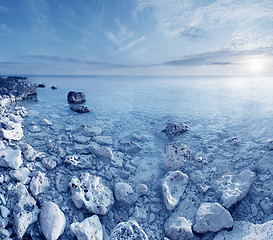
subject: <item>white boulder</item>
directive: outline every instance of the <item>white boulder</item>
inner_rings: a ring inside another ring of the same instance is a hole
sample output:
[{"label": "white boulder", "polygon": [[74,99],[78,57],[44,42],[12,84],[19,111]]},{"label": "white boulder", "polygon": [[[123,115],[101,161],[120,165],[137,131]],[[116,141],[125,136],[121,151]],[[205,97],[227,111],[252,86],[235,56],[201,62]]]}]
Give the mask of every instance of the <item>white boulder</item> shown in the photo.
[{"label": "white boulder", "polygon": [[212,240],[221,240],[225,239],[230,240],[237,240],[241,239],[246,240],[268,240],[273,239],[273,220],[260,224],[254,224],[249,222],[239,221],[235,221],[233,226],[232,231],[223,230],[217,234],[215,238]]},{"label": "white boulder", "polygon": [[148,240],[148,238],[146,234],[135,220],[130,220],[128,221],[119,223],[113,230],[110,236],[109,240]]},{"label": "white boulder", "polygon": [[225,228],[231,228],[233,225],[233,220],[229,212],[223,207],[218,203],[202,203],[198,209],[197,212],[195,225],[193,226],[193,230],[198,233],[204,233],[209,231],[216,232],[217,232]]},{"label": "white boulder", "polygon": [[90,175],[89,173],[85,173],[80,175],[80,180],[76,177],[72,178],[69,184],[70,189],[72,193],[72,199],[74,203],[77,208],[81,208],[85,206],[87,210],[91,213],[102,215],[105,215],[108,210],[110,209],[114,202],[113,194],[110,188],[103,184],[101,177],[97,176]]},{"label": "white boulder", "polygon": [[16,115],[12,113],[10,114],[8,115],[10,116],[8,116],[10,120],[11,121],[15,123],[21,123],[23,120],[21,116],[20,115]]},{"label": "white boulder", "polygon": [[17,202],[13,211],[13,218],[14,230],[20,240],[22,238],[26,231],[29,226],[30,225],[38,220],[39,209],[36,205],[36,201],[35,200],[28,192],[26,188],[22,183],[18,183],[15,187],[15,193],[17,196],[18,201]]},{"label": "white boulder", "polygon": [[21,140],[23,136],[23,131],[21,125],[21,123],[16,123],[12,121],[11,121],[7,118],[5,118],[0,121],[0,137],[7,139],[14,140]]},{"label": "white boulder", "polygon": [[44,202],[42,206],[41,211],[39,218],[39,220],[41,228],[43,234],[47,240],[57,240],[59,237],[63,232],[65,228],[66,223],[66,219],[64,214],[55,203],[51,202]]},{"label": "white boulder", "polygon": [[46,174],[39,171],[33,173],[32,179],[30,183],[30,190],[33,196],[37,196],[40,193],[44,192],[49,185],[49,181],[47,177],[44,175]]},{"label": "white boulder", "polygon": [[243,199],[247,194],[249,190],[254,179],[255,173],[250,170],[244,170],[244,171],[236,175],[226,175],[222,176],[220,180],[217,181],[217,189],[216,194],[221,198],[222,204],[224,207],[228,208],[230,207],[237,202]]},{"label": "white boulder", "polygon": [[47,158],[43,158],[42,162],[44,167],[49,170],[51,170],[56,167],[57,163],[57,162],[50,157],[45,157]]},{"label": "white boulder", "polygon": [[178,170],[176,171],[170,171],[164,176],[162,184],[162,189],[163,199],[167,209],[172,210],[179,202],[186,188],[188,181],[188,176],[180,171]]},{"label": "white boulder", "polygon": [[72,223],[70,227],[70,231],[76,236],[78,240],[102,240],[103,238],[103,232],[102,225],[101,225],[99,217],[97,215],[93,215],[92,217],[87,218],[83,221],[81,223],[77,222]]},{"label": "white boulder", "polygon": [[172,217],[172,216],[168,218],[164,225],[165,233],[165,234],[169,239],[178,240],[186,240],[193,239],[192,224],[191,222],[184,217],[176,216],[178,217]]},{"label": "white boulder", "polygon": [[22,183],[25,184],[26,184],[29,178],[30,172],[28,168],[26,167],[22,167],[24,168],[20,168],[16,170],[11,170],[9,173],[11,177],[17,181]]},{"label": "white boulder", "polygon": [[29,161],[34,161],[36,158],[38,154],[37,151],[35,151],[31,145],[27,144],[21,144],[21,147],[24,158]]},{"label": "white boulder", "polygon": [[166,145],[164,150],[165,154],[165,165],[170,168],[175,169],[182,168],[185,164],[190,158],[191,154],[191,150],[185,145],[178,141],[174,142],[173,142]]},{"label": "white boulder", "polygon": [[9,148],[2,150],[1,149],[0,156],[0,166],[3,167],[9,167],[14,169],[18,169],[22,164],[23,163],[21,155],[21,150],[17,149],[15,149],[15,150],[9,147]]}]

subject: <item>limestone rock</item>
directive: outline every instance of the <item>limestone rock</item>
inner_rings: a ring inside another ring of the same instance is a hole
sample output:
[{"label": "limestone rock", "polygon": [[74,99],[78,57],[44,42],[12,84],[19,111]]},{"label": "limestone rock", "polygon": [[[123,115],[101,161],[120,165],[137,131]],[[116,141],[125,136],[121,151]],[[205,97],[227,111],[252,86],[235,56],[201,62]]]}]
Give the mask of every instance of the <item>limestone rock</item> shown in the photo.
[{"label": "limestone rock", "polygon": [[131,141],[130,141],[123,140],[119,142],[118,150],[122,152],[126,153],[130,155],[135,154],[142,150],[142,148],[138,143]]},{"label": "limestone rock", "polygon": [[9,120],[8,118],[3,118],[5,119],[0,120],[0,137],[7,139],[14,140],[21,140],[23,136],[23,131],[21,125],[21,123],[14,123],[14,122]]},{"label": "limestone rock", "polygon": [[93,141],[90,145],[90,149],[91,153],[95,154],[96,156],[111,160],[113,160],[114,157],[112,151],[109,147],[105,146],[101,146],[98,144],[94,142]]},{"label": "limestone rock", "polygon": [[30,225],[38,220],[39,209],[36,205],[36,201],[34,199],[28,192],[26,188],[22,183],[18,183],[15,187],[15,193],[17,196],[18,200],[13,211],[13,216],[14,220],[13,222],[14,226],[14,230],[20,240],[22,238],[26,231],[29,226]]},{"label": "limestone rock", "polygon": [[184,192],[188,182],[188,176],[180,171],[178,170],[176,171],[170,171],[164,176],[162,186],[163,199],[167,209],[172,210],[179,202]]},{"label": "limestone rock", "polygon": [[66,223],[66,219],[64,214],[55,203],[51,202],[44,202],[42,206],[41,211],[39,218],[39,220],[41,228],[43,234],[47,240],[57,240],[59,237],[63,232],[65,228]]},{"label": "limestone rock", "polygon": [[114,203],[114,199],[113,194],[109,187],[103,184],[101,177],[97,176],[93,176],[88,173],[80,174],[80,180],[76,177],[72,178],[69,184],[70,189],[72,193],[72,199],[74,203],[77,208],[81,208],[85,206],[87,210],[91,213],[102,215],[105,215],[106,213]]},{"label": "limestone rock", "polygon": [[10,120],[11,121],[15,123],[21,123],[23,120],[21,116],[20,115],[16,115],[12,113],[10,114],[8,115],[10,116],[8,116]]},{"label": "limestone rock", "polygon": [[70,227],[70,231],[76,236],[78,240],[102,240],[103,238],[103,231],[102,226],[100,222],[99,218],[97,215],[93,215],[92,217],[87,218],[83,221],[81,223],[77,222],[72,223]]},{"label": "limestone rock", "polygon": [[217,189],[216,193],[220,198],[221,196],[222,205],[227,208],[231,207],[231,206],[237,202],[242,200],[247,194],[250,188],[254,178],[255,174],[250,170],[244,170],[244,171],[236,175],[226,175],[222,176],[220,180],[217,181]]},{"label": "limestone rock", "polygon": [[114,193],[115,193],[115,197],[117,201],[127,205],[130,205],[136,202],[137,201],[137,197],[136,193],[135,193],[130,185],[124,182],[120,182],[115,184]]},{"label": "limestone rock", "polygon": [[182,123],[182,124],[169,123],[164,130],[161,131],[164,132],[169,139],[171,140],[175,137],[180,135],[185,132],[189,131],[189,129],[188,125]]},{"label": "limestone rock", "polygon": [[37,196],[40,193],[44,192],[45,190],[49,185],[49,181],[48,178],[44,175],[46,174],[39,171],[38,171],[34,173],[32,179],[30,183],[30,190],[33,196]]},{"label": "limestone rock", "polygon": [[167,144],[165,147],[165,165],[168,167],[177,169],[178,168],[182,168],[186,162],[190,159],[191,154],[191,150],[185,145],[178,141]]},{"label": "limestone rock", "polygon": [[20,182],[24,184],[28,181],[30,173],[29,169],[26,167],[22,167],[24,168],[20,168],[16,170],[11,170],[9,173],[11,177]]},{"label": "limestone rock", "polygon": [[23,163],[21,155],[21,150],[17,149],[15,150],[9,147],[9,148],[2,150],[1,149],[0,156],[0,166],[5,167],[10,167],[14,169],[18,169],[22,164]]},{"label": "limestone rock", "polygon": [[233,226],[232,231],[223,230],[217,234],[215,238],[212,240],[221,240],[225,239],[230,240],[237,240],[241,239],[246,240],[253,240],[257,239],[262,240],[268,240],[273,239],[273,220],[260,224],[254,224],[249,222],[239,221],[235,221]]},{"label": "limestone rock", "polygon": [[164,225],[165,230],[165,234],[169,239],[178,240],[186,240],[193,239],[192,224],[190,221],[183,217],[175,217],[175,218],[171,216],[171,217],[168,218]]},{"label": "limestone rock", "polygon": [[193,226],[193,230],[198,233],[204,233],[209,231],[216,232],[217,232],[225,228],[231,228],[233,225],[233,220],[229,212],[223,207],[218,203],[202,203],[198,209],[197,212],[195,225]]},{"label": "limestone rock", "polygon": [[270,139],[269,141],[268,139],[267,146],[269,150],[273,150],[273,139]]},{"label": "limestone rock", "polygon": [[109,240],[148,240],[148,238],[146,234],[135,220],[130,220],[128,221],[119,223],[113,230],[110,236]]},{"label": "limestone rock", "polygon": [[80,92],[70,91],[67,96],[67,101],[70,103],[81,103],[85,102],[85,94],[82,92]]},{"label": "limestone rock", "polygon": [[42,162],[44,167],[49,170],[51,170],[56,167],[57,164],[55,160],[54,160],[50,157],[45,157],[47,158],[43,158]]},{"label": "limestone rock", "polygon": [[24,158],[29,161],[34,161],[38,155],[37,151],[35,151],[31,145],[27,144],[21,144],[21,147]]}]

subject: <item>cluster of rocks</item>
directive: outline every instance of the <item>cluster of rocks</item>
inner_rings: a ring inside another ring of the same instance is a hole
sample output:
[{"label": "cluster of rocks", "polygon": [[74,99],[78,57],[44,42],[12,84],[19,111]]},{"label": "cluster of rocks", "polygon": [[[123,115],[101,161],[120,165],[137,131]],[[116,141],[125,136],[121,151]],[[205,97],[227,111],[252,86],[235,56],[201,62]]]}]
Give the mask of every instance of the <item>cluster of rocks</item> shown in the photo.
[{"label": "cluster of rocks", "polygon": [[67,96],[67,101],[68,101],[70,105],[70,109],[78,113],[87,113],[91,111],[92,110],[88,107],[83,105],[80,105],[86,101],[85,94],[81,92],[70,91]]}]

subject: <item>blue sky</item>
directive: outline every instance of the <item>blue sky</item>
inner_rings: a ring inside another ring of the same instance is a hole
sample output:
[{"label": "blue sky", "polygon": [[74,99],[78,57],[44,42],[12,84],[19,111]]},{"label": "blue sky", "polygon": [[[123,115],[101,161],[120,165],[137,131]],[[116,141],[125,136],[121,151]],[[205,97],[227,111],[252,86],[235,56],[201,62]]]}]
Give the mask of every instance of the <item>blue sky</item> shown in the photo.
[{"label": "blue sky", "polygon": [[273,0],[141,0],[0,0],[0,74],[122,74],[147,75],[151,74],[178,75],[260,75],[273,76]]}]

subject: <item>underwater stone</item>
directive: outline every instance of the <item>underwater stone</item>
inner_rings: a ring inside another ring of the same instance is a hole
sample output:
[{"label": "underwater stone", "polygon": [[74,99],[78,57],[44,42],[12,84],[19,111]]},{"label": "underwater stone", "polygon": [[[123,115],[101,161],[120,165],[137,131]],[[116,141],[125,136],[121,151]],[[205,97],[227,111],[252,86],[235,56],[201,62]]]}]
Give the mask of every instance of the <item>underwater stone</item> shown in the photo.
[{"label": "underwater stone", "polygon": [[9,167],[14,169],[18,169],[23,163],[21,155],[21,150],[17,149],[15,150],[11,148],[6,148],[8,149],[1,150],[0,155],[0,166],[3,167]]},{"label": "underwater stone", "polygon": [[233,227],[231,231],[223,230],[219,232],[213,240],[221,240],[225,239],[230,240],[237,240],[241,239],[246,240],[252,240],[256,239],[263,240],[268,240],[273,239],[273,220],[260,224],[254,224],[249,222],[241,221],[235,221]]},{"label": "underwater stone", "polygon": [[90,175],[89,173],[84,173],[80,175],[80,180],[76,177],[72,178],[69,184],[70,189],[72,193],[72,200],[77,208],[81,209],[84,205],[87,210],[91,213],[102,215],[105,215],[108,210],[110,209],[114,202],[113,194],[109,187],[105,186],[102,181],[101,177],[97,176]]},{"label": "underwater stone", "polygon": [[104,145],[111,145],[113,144],[113,140],[112,140],[111,136],[97,136],[93,137],[93,140],[99,144]]},{"label": "underwater stone", "polygon": [[70,91],[67,96],[67,101],[70,103],[84,103],[85,101],[85,94],[82,92],[80,92]]},{"label": "underwater stone", "polygon": [[198,233],[204,233],[209,231],[216,232],[220,231],[222,229],[227,228],[231,228],[233,225],[233,220],[229,212],[223,207],[218,203],[202,203],[198,209],[197,212],[195,225],[193,226],[193,230]]},{"label": "underwater stone", "polygon": [[139,144],[132,141],[129,141],[123,140],[119,142],[118,149],[119,151],[124,152],[130,155],[133,154],[135,154],[142,150],[142,148]]},{"label": "underwater stone", "polygon": [[165,147],[165,165],[168,167],[177,169],[178,168],[182,168],[186,162],[190,159],[191,154],[191,150],[185,145],[178,141],[167,144]]},{"label": "underwater stone", "polygon": [[148,238],[146,234],[135,220],[130,220],[128,221],[119,223],[113,230],[110,236],[109,240],[148,240]]},{"label": "underwater stone", "polygon": [[220,198],[221,196],[222,205],[227,208],[231,207],[231,206],[237,202],[242,200],[247,194],[249,190],[254,179],[255,173],[250,170],[244,170],[244,171],[236,175],[226,175],[222,176],[220,180],[217,181],[217,189],[216,193]]},{"label": "underwater stone", "polygon": [[192,224],[191,222],[184,217],[176,217],[170,216],[164,224],[165,234],[168,238],[175,240],[186,240],[193,239]]},{"label": "underwater stone", "polygon": [[36,158],[38,154],[33,148],[31,145],[27,144],[21,144],[21,147],[24,158],[29,161],[34,161]]},{"label": "underwater stone", "polygon": [[124,182],[118,182],[120,183],[116,183],[114,189],[115,197],[117,201],[125,204],[130,205],[136,202],[137,201],[137,197],[136,193],[135,193],[130,185]]},{"label": "underwater stone", "polygon": [[114,157],[112,151],[109,147],[105,146],[101,146],[98,144],[94,142],[93,142],[91,143],[90,144],[90,149],[91,153],[95,154],[96,156],[111,160],[113,160]]},{"label": "underwater stone", "polygon": [[39,218],[39,220],[41,228],[43,234],[47,240],[57,240],[59,237],[63,232],[65,228],[66,223],[66,219],[64,214],[55,203],[51,202],[44,202],[42,206],[41,211]]},{"label": "underwater stone", "polygon": [[268,139],[267,146],[269,150],[273,150],[273,139],[270,139],[269,141]]},{"label": "underwater stone", "polygon": [[103,238],[103,231],[102,226],[100,222],[99,217],[96,215],[92,215],[94,216],[85,219],[84,221],[80,222],[76,222],[72,223],[70,227],[70,231],[76,236],[78,240],[102,240]]},{"label": "underwater stone", "polygon": [[49,187],[49,181],[47,177],[44,175],[46,174],[39,171],[38,171],[34,173],[32,179],[30,183],[30,190],[33,196],[37,196],[40,193],[44,192],[47,187]]},{"label": "underwater stone", "polygon": [[91,137],[100,135],[102,132],[102,128],[94,126],[82,125],[80,129],[79,130],[84,136]]},{"label": "underwater stone", "polygon": [[188,182],[188,176],[180,171],[176,170],[178,171],[170,171],[164,176],[162,185],[162,189],[163,199],[167,209],[172,210],[179,202],[184,192]]},{"label": "underwater stone", "polygon": [[169,139],[171,140],[175,137],[180,135],[185,132],[189,131],[189,126],[185,124],[168,123],[168,124],[164,130],[161,131],[164,132]]}]

